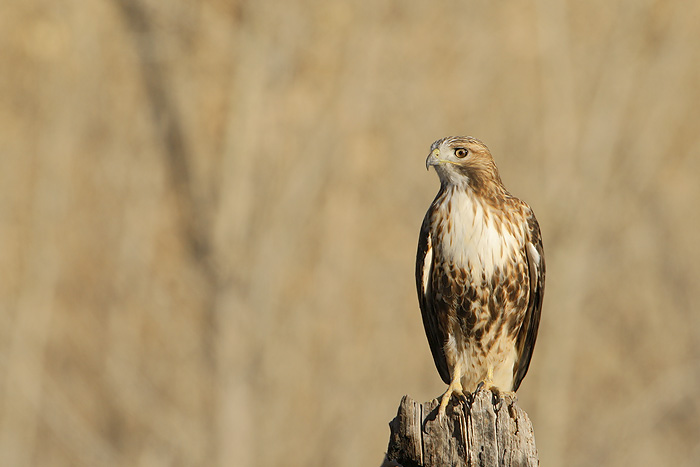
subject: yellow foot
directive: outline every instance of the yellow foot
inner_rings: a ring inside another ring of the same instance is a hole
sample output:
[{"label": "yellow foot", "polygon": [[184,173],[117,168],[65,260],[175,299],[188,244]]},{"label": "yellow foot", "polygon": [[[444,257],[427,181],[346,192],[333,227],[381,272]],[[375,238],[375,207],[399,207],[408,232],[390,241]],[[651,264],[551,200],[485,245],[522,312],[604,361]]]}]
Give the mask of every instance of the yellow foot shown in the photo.
[{"label": "yellow foot", "polygon": [[481,381],[477,386],[473,394],[475,396],[480,390],[491,391],[496,397],[500,397],[505,394],[510,394],[514,395],[515,394],[509,391],[507,392],[502,391],[501,389],[496,386],[490,381]]},{"label": "yellow foot", "polygon": [[472,397],[476,397],[478,392],[482,390],[490,391],[492,394],[492,399],[493,403],[497,410],[499,410],[503,403],[505,398],[510,398],[513,400],[517,400],[515,392],[511,391],[503,391],[493,384],[493,382],[485,381],[481,381],[478,385],[472,396]]},{"label": "yellow foot", "polygon": [[438,416],[440,420],[444,419],[447,406],[453,394],[459,396],[463,396],[464,394],[463,389],[459,380],[456,380],[451,383],[446,391],[442,396],[438,412]]},{"label": "yellow foot", "polygon": [[488,367],[486,378],[478,384],[476,389],[473,394],[475,395],[481,390],[489,390],[497,396],[500,396],[501,392],[500,389],[494,386],[493,377],[493,369]]}]

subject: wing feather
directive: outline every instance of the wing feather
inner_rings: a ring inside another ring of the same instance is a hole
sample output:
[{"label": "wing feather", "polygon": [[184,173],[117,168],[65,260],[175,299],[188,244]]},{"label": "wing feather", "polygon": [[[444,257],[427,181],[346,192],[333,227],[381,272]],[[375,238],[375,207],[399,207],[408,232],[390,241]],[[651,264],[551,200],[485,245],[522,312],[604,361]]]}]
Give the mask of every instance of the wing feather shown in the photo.
[{"label": "wing feather", "polygon": [[430,222],[433,207],[431,206],[424,219],[420,232],[416,263],[416,283],[424,328],[436,367],[443,381],[449,385],[450,376],[444,348],[447,338],[445,330],[439,318],[439,313],[434,298],[433,285],[435,272],[434,263],[433,239],[431,235]]},{"label": "wing feather", "polygon": [[526,314],[516,340],[516,345],[518,357],[514,366],[514,372],[513,391],[517,391],[528,370],[537,337],[541,313],[544,291],[546,269],[541,235],[539,225],[532,211],[528,209],[528,236],[525,247],[525,254],[527,259],[529,275],[529,299]]}]

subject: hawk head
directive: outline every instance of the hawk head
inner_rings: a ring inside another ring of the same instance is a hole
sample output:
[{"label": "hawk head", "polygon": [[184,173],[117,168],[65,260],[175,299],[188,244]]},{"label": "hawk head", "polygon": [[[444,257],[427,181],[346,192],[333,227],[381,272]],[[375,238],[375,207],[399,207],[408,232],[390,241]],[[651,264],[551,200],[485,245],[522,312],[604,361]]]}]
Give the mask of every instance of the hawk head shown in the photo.
[{"label": "hawk head", "polygon": [[481,191],[493,184],[502,185],[495,163],[486,145],[476,138],[465,136],[456,136],[440,139],[432,144],[430,154],[426,160],[426,168],[434,167],[443,185],[469,186],[475,191]]}]

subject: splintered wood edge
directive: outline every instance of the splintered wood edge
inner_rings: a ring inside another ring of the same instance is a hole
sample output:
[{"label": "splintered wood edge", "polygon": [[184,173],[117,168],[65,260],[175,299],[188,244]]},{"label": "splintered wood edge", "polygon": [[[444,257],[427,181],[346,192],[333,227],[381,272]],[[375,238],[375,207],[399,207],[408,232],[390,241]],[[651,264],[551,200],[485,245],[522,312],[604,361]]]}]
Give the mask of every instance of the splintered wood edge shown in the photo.
[{"label": "splintered wood edge", "polygon": [[391,434],[384,466],[395,466],[412,467],[438,465],[451,465],[535,466],[539,464],[532,425],[526,413],[517,405],[516,398],[508,394],[502,395],[500,400],[487,390],[482,390],[465,402],[453,399],[448,407],[445,419],[441,422],[437,417],[438,398],[419,404],[407,395],[402,398],[396,416],[390,423]]}]

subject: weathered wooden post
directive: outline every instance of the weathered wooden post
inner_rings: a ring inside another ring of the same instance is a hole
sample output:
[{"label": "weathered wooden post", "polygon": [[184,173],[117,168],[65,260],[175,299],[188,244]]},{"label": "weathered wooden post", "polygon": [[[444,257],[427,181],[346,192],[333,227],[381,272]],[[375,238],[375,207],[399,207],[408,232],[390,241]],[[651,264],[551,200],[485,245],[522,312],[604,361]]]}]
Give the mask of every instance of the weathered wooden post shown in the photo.
[{"label": "weathered wooden post", "polygon": [[437,417],[439,399],[420,404],[405,395],[400,404],[397,415],[390,423],[391,433],[384,466],[421,467],[456,466],[492,467],[539,466],[532,425],[527,415],[516,403],[516,399],[510,395],[494,396],[491,391],[482,390],[459,404],[454,397],[442,422]]}]

